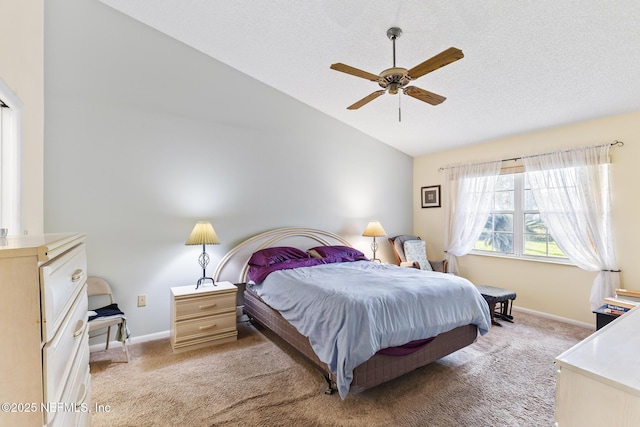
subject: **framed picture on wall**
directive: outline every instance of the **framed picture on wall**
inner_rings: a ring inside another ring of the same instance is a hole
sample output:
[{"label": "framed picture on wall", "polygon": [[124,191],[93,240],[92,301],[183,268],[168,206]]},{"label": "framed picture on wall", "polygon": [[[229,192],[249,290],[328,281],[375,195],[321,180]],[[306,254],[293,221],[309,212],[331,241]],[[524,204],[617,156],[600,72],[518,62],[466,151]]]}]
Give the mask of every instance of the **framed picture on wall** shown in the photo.
[{"label": "framed picture on wall", "polygon": [[441,186],[437,185],[435,186],[429,186],[421,188],[421,196],[422,208],[437,208],[441,207],[441,197],[440,192]]}]

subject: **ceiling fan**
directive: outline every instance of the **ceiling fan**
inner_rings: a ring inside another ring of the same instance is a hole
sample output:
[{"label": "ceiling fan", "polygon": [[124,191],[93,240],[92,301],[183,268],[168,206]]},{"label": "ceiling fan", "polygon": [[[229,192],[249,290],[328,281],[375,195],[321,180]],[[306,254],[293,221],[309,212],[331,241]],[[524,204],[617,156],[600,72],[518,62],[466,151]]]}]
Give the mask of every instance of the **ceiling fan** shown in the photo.
[{"label": "ceiling fan", "polygon": [[401,90],[404,94],[432,105],[437,105],[443,102],[446,98],[442,96],[415,86],[407,86],[411,81],[460,59],[464,57],[463,52],[459,49],[451,47],[410,69],[396,67],[395,40],[402,35],[402,30],[397,27],[388,28],[387,37],[393,42],[393,67],[383,71],[378,75],[367,72],[342,63],[331,64],[331,69],[366,79],[378,83],[383,89],[372,93],[346,108],[352,110],[358,109],[377,98],[388,91],[392,95],[396,94]]}]

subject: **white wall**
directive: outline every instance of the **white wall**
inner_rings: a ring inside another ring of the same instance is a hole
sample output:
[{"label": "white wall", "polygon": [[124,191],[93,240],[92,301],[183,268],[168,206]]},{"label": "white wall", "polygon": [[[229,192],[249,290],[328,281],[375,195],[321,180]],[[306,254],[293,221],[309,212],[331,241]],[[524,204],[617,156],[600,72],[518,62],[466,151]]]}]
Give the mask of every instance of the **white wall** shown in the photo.
[{"label": "white wall", "polygon": [[[624,147],[613,147],[610,151],[611,160],[612,222],[616,252],[622,285],[626,288],[640,290],[640,265],[637,261],[637,246],[640,239],[640,223],[636,215],[640,208],[640,199],[636,196],[640,172],[638,161],[640,157],[640,111],[546,130],[493,141],[468,147],[415,158],[414,163],[414,227],[417,233],[426,238],[429,252],[435,257],[443,256],[444,224],[444,209],[420,209],[420,186],[443,184],[444,173],[438,171],[439,167],[459,163],[510,158],[524,155],[548,152],[568,147],[609,143],[619,139],[625,143]],[[573,266],[473,255],[459,258],[460,273],[476,283],[497,286],[517,291],[516,305],[538,311],[583,322],[595,324],[595,317],[590,310],[589,297],[595,273],[583,271]]]},{"label": "white wall", "polygon": [[[407,233],[412,230],[412,158],[319,112],[93,0],[58,0],[45,3],[45,232],[80,231],[88,233],[89,273],[109,280],[136,336],[169,329],[169,287],[194,284],[201,272],[196,261],[201,248],[183,245],[196,220],[211,220],[223,244],[207,247],[214,266],[231,247],[254,234],[281,226],[308,226],[338,232],[368,254],[370,241],[360,236],[369,219],[379,219],[389,234]],[[136,308],[136,295],[148,294],[146,308]],[[381,255],[391,260],[391,254],[385,241]]]}]

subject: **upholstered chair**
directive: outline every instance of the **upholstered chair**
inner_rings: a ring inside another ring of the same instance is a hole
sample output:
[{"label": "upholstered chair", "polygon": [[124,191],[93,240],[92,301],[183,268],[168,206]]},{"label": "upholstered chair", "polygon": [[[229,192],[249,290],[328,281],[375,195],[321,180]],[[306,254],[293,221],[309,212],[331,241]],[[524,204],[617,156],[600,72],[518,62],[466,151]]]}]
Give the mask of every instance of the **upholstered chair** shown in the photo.
[{"label": "upholstered chair", "polygon": [[396,264],[402,266],[447,273],[447,260],[440,260],[436,261],[427,259],[427,255],[425,243],[419,236],[411,235],[400,235],[393,237],[387,239],[392,247],[396,260]]}]

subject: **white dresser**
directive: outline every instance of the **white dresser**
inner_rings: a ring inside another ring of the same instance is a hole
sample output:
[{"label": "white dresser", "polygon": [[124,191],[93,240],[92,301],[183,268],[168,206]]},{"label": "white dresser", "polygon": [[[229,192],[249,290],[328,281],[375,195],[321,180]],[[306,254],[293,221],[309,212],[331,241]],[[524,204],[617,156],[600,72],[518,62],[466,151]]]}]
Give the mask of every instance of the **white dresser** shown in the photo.
[{"label": "white dresser", "polygon": [[0,240],[0,290],[3,303],[0,309],[0,394],[0,426],[48,426],[52,427],[89,426],[91,417],[88,331],[87,324],[87,265],[84,238],[84,234],[48,234],[37,236],[9,237]]},{"label": "white dresser", "polygon": [[556,425],[560,427],[578,426],[583,427],[609,425],[619,427],[640,425],[640,307],[637,307],[610,323],[556,358],[558,369],[556,391],[556,406],[555,415]]}]

